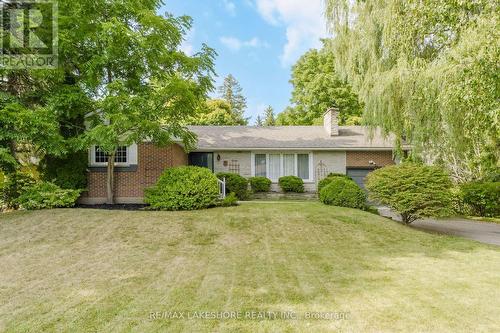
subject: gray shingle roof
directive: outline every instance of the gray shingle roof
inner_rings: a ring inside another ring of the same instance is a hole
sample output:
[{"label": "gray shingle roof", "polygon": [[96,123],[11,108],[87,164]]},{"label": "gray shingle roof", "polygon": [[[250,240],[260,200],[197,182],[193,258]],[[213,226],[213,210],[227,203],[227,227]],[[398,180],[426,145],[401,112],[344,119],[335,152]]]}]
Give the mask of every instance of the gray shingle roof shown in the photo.
[{"label": "gray shingle roof", "polygon": [[317,150],[340,149],[392,149],[394,146],[394,136],[384,137],[379,130],[375,131],[371,137],[368,129],[360,126],[350,126],[340,127],[340,135],[331,137],[327,135],[325,129],[321,126],[293,126],[263,127],[241,126],[189,126],[190,130],[198,135],[198,150],[216,150],[227,149],[234,150],[257,149],[310,149]]}]

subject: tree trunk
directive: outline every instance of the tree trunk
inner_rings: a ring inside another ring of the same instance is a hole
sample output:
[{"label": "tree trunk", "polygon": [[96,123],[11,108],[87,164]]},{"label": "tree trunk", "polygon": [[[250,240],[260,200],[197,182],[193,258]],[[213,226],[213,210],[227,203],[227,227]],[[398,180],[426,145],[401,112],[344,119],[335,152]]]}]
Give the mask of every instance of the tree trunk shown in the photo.
[{"label": "tree trunk", "polygon": [[[110,205],[114,204],[114,162],[116,153],[116,149],[109,155],[108,159],[107,174],[107,204],[111,204]],[[106,68],[106,69],[108,81],[108,84],[112,83],[112,75],[111,71],[109,67]]]},{"label": "tree trunk", "polygon": [[404,214],[401,214],[402,222],[407,225],[411,224],[412,223],[417,220],[417,217],[411,214],[406,213],[402,213]]},{"label": "tree trunk", "polygon": [[109,156],[108,158],[107,175],[107,204],[111,204],[110,205],[114,204],[114,162],[116,153],[112,152]]}]

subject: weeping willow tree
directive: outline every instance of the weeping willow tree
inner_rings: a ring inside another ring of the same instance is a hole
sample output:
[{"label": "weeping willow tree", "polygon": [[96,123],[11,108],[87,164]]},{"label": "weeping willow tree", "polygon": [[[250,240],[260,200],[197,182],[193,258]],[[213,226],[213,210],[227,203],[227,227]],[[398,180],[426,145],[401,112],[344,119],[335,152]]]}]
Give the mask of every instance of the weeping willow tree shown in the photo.
[{"label": "weeping willow tree", "polygon": [[336,56],[338,73],[349,81],[365,105],[364,119],[369,125],[381,127],[385,133],[394,132],[399,139],[399,144],[404,140],[412,143],[415,148],[412,154],[429,162],[446,166],[457,181],[465,181],[483,178],[493,173],[498,173],[500,157],[500,49],[499,10],[494,1],[486,0],[449,0],[427,1],[383,0],[325,0],[327,18],[336,37],[331,47]]}]

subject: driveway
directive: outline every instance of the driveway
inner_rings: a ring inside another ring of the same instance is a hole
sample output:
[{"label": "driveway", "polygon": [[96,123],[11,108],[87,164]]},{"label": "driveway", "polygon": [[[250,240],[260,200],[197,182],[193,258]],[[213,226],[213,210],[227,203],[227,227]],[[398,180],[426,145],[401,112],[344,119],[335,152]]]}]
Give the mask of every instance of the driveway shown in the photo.
[{"label": "driveway", "polygon": [[[459,236],[485,243],[500,246],[500,224],[492,223],[478,222],[461,218],[452,218],[450,219],[442,219],[438,220],[434,219],[425,219],[416,221],[411,224],[411,227],[416,229],[450,235]],[[381,215],[396,220],[400,220],[399,216],[385,207],[380,207],[379,211]]]}]

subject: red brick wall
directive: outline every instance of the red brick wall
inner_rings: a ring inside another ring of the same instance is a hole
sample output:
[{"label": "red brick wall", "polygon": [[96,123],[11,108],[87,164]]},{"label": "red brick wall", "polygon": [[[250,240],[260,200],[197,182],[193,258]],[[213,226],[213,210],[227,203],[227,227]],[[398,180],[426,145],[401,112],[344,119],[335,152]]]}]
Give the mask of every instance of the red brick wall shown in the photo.
[{"label": "red brick wall", "polygon": [[[138,145],[138,163],[136,171],[115,171],[115,197],[120,198],[139,198],[143,197],[145,188],[154,185],[160,175],[166,168],[184,165],[187,165],[188,161],[187,155],[184,151],[183,148],[176,144],[166,147],[157,147],[150,143],[143,143]],[[90,198],[101,198],[106,197],[106,172],[91,171],[88,174],[88,191],[84,196]]]},{"label": "red brick wall", "polygon": [[[393,157],[392,151],[346,151],[346,167],[373,167],[375,166],[380,167],[395,164]],[[371,165],[368,161],[374,161],[377,165]]]}]

